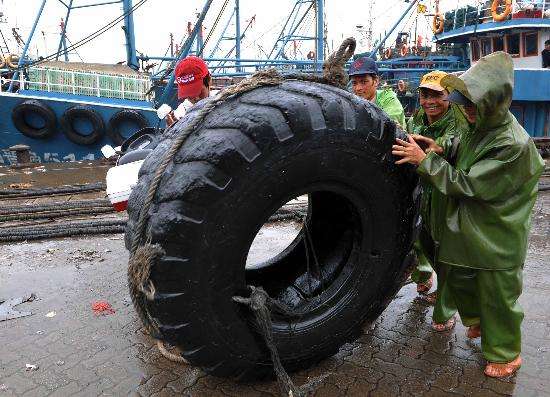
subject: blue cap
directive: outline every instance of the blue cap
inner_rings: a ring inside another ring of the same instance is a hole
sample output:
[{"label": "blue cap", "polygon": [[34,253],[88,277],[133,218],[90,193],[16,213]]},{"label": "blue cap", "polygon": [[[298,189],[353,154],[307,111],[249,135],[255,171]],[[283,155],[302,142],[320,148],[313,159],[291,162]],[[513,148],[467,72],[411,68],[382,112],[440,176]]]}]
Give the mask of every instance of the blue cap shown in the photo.
[{"label": "blue cap", "polygon": [[355,60],[350,67],[348,72],[349,76],[360,75],[370,74],[374,75],[378,75],[378,68],[376,64],[375,60],[369,57],[362,57]]}]

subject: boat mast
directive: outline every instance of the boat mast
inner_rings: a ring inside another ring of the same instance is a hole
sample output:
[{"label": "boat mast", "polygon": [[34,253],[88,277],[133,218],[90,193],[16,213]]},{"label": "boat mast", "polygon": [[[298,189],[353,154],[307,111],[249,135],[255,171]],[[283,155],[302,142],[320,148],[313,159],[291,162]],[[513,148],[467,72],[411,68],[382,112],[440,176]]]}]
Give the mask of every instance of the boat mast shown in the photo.
[{"label": "boat mast", "polygon": [[135,38],[134,28],[132,0],[123,0],[124,25],[123,29],[125,33],[126,43],[127,61],[127,65],[131,68],[135,70],[139,70],[139,64],[136,51]]},{"label": "boat mast", "polygon": [[[174,65],[180,60],[187,56],[199,31],[202,27],[203,22],[210,7],[213,1],[214,0],[207,0],[199,17],[191,33],[184,44],[182,49],[179,54],[178,58],[174,63]],[[175,80],[175,66],[159,100],[155,105],[157,107],[169,101],[173,88]]]},{"label": "boat mast", "polygon": [[388,32],[384,37],[372,50],[368,56],[372,58],[376,54],[379,49],[379,48],[383,46],[385,42],[392,33],[414,6],[417,2],[419,0],[411,0],[409,5],[405,11],[403,13],[398,20]]},{"label": "boat mast", "polygon": [[47,0],[43,0],[40,8],[34,22],[30,33],[18,62],[17,69],[14,74],[10,83],[8,90],[8,92],[12,92],[14,83],[19,77],[19,71],[24,63],[25,58],[26,56],[31,42],[38,23],[45,6]]}]

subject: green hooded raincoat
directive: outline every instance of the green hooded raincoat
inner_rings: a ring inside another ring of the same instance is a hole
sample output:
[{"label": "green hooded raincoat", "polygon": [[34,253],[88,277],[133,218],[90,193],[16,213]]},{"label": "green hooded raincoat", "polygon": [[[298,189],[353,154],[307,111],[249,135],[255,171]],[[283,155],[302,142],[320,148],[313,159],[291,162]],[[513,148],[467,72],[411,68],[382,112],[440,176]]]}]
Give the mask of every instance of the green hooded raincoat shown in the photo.
[{"label": "green hooded raincoat", "polygon": [[447,282],[452,296],[457,306],[463,323],[467,326],[479,324],[481,328],[483,354],[489,362],[511,362],[521,353],[521,323],[524,315],[517,301],[522,291],[522,269],[526,254],[531,213],[537,194],[537,182],[544,164],[531,139],[508,110],[512,100],[513,80],[513,65],[510,55],[499,51],[483,58],[459,78],[449,75],[442,80],[442,85],[458,90],[477,106],[477,119],[473,129],[462,135],[455,167],[435,153],[429,153],[416,170],[422,179],[433,186],[431,201],[439,208],[431,213],[432,223],[435,227],[433,257],[437,263],[448,265]]},{"label": "green hooded raincoat", "polygon": [[417,170],[423,180],[434,187],[433,201],[439,209],[432,213],[433,219],[430,223],[434,225],[432,236],[435,241],[435,260],[447,264],[477,269],[496,270],[512,269],[522,266],[526,253],[531,211],[537,195],[537,183],[544,164],[532,140],[508,110],[512,100],[513,78],[513,66],[510,56],[500,51],[482,59],[459,78],[450,74],[442,80],[442,84],[452,89],[457,89],[478,106],[478,117],[474,128],[462,136],[457,156],[456,167],[451,166],[445,159],[432,152],[422,161]]},{"label": "green hooded raincoat", "polygon": [[[433,316],[433,322],[441,324],[453,317],[456,312],[456,306],[445,282],[447,270],[445,265],[441,264],[437,265],[429,260],[424,253],[426,250],[421,241],[428,241],[429,246],[433,245],[431,236],[434,226],[431,221],[430,212],[434,210],[431,205],[439,202],[432,203],[431,197],[432,193],[432,186],[426,182],[422,183],[423,191],[420,210],[422,219],[421,239],[414,244],[418,262],[417,266],[411,275],[411,279],[417,283],[424,283],[432,276],[432,266],[437,274],[437,297],[434,305]],[[468,124],[462,112],[457,105],[452,103],[443,117],[430,125],[422,107],[409,119],[407,127],[408,133],[422,135],[433,139],[444,149],[443,158],[449,160],[455,150],[457,141],[464,131],[468,129]]]}]

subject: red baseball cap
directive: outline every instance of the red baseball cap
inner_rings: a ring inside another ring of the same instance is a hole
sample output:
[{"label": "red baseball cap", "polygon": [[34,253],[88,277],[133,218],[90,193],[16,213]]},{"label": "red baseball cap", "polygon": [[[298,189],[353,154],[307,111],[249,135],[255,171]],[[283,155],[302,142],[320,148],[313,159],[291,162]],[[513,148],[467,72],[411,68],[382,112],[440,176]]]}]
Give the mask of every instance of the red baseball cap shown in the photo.
[{"label": "red baseball cap", "polygon": [[197,97],[201,92],[203,84],[203,80],[209,73],[207,65],[201,58],[194,56],[189,56],[178,62],[175,71],[175,78],[178,88],[178,98],[181,99]]}]

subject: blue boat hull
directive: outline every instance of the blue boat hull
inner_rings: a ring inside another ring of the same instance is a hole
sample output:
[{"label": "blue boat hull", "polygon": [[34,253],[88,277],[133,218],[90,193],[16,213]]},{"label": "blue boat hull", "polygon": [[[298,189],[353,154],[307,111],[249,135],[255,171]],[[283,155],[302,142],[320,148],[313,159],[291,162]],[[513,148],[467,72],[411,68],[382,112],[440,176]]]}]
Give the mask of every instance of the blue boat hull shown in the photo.
[{"label": "blue boat hull", "polygon": [[[22,90],[16,93],[0,93],[0,164],[15,164],[15,154],[7,148],[17,144],[25,144],[31,148],[31,162],[57,162],[87,160],[92,160],[102,158],[100,148],[107,144],[116,146],[106,134],[102,139],[91,145],[79,145],[69,140],[62,131],[59,121],[63,113],[69,108],[76,105],[84,105],[88,106],[99,114],[108,129],[108,122],[113,115],[123,109],[132,109],[137,111],[146,118],[150,126],[155,126],[158,121],[155,110],[150,102],[104,98],[38,91]],[[12,113],[15,106],[29,99],[38,100],[50,107],[56,115],[56,131],[51,137],[44,139],[34,139],[26,136],[16,129],[12,121]],[[136,126],[130,123],[122,123],[120,131],[122,136],[127,137],[136,131]],[[85,130],[87,126],[82,126]]]}]

